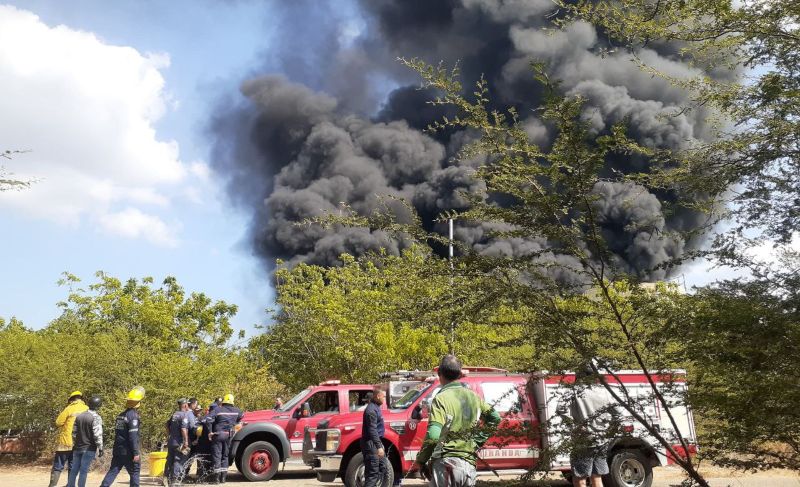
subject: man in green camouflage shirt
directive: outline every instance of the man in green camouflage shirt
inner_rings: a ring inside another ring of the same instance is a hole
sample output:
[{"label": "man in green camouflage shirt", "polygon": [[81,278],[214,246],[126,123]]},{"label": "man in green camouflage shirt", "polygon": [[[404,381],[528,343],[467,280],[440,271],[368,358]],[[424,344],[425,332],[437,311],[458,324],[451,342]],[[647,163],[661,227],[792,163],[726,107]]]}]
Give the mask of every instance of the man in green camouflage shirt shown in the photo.
[{"label": "man in green camouflage shirt", "polygon": [[[411,470],[426,472],[426,464],[432,460],[428,471],[429,485],[433,487],[471,487],[475,485],[477,453],[490,436],[489,431],[493,431],[498,425],[501,419],[497,412],[482,400],[472,391],[457,380],[461,378],[461,362],[453,355],[447,355],[442,358],[438,371],[441,389],[432,402],[429,417],[429,424],[423,445]],[[483,428],[479,425],[483,420]]]}]

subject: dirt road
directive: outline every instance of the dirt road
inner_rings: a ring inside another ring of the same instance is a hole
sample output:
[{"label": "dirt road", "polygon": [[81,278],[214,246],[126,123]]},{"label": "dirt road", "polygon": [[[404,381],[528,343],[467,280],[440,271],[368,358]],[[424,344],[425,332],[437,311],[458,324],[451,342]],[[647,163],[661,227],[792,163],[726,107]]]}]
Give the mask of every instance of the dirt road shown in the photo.
[{"label": "dirt road", "polygon": [[[800,476],[787,472],[777,472],[743,475],[721,470],[711,469],[705,472],[713,487],[800,487]],[[46,486],[49,479],[49,468],[37,466],[35,467],[0,467],[0,487],[33,487]],[[271,487],[308,487],[341,486],[341,483],[325,484],[318,482],[312,473],[304,467],[296,466],[288,466],[270,482],[259,484]],[[682,478],[679,470],[671,468],[658,468],[655,472],[654,487],[668,487],[679,486]],[[247,481],[236,471],[231,469],[226,486],[233,487],[254,487],[258,485]],[[87,483],[87,487],[98,487],[105,472],[92,472]],[[122,472],[113,487],[128,487],[127,473]],[[141,486],[154,486],[161,485],[160,481],[143,475]],[[493,478],[484,476],[479,483],[487,487],[502,485]],[[569,487],[567,483],[555,477],[547,485],[554,487]],[[419,480],[408,480],[403,483],[404,486],[423,486],[423,482]],[[66,483],[66,475],[63,475],[59,485],[63,487]],[[514,477],[508,476],[504,480],[514,481]]]}]

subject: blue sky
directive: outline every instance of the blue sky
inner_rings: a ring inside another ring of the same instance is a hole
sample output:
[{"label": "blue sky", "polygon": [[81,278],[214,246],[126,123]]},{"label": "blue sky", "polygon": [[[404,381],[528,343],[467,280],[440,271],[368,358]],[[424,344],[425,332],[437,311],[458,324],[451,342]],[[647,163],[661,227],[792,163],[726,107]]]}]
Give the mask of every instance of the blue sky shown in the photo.
[{"label": "blue sky", "polygon": [[[76,1],[36,0],[0,2],[17,8],[0,10],[0,18],[25,26],[25,33],[38,32],[30,42],[6,42],[6,60],[18,49],[20,58],[31,59],[40,54],[24,52],[39,43],[44,47],[71,42],[73,31],[95,36],[75,40],[76,50],[87,49],[86,59],[100,59],[88,51],[117,45],[134,49],[109,51],[107,63],[120,62],[119,68],[96,66],[124,72],[126,64],[140,63],[131,74],[134,98],[141,98],[147,106],[141,112],[123,92],[103,94],[110,103],[125,103],[133,121],[123,123],[127,128],[101,136],[110,139],[129,137],[124,131],[136,132],[144,161],[137,161],[135,147],[109,147],[109,158],[128,149],[135,154],[128,163],[134,167],[169,152],[162,143],[174,142],[178,155],[164,156],[171,171],[129,186],[127,173],[109,171],[105,165],[116,163],[107,159],[65,174],[46,170],[49,163],[63,170],[62,161],[39,163],[50,155],[41,146],[56,146],[67,155],[76,141],[99,145],[98,154],[106,148],[104,140],[92,140],[94,128],[101,127],[78,107],[75,114],[41,128],[37,120],[72,109],[68,97],[77,96],[73,105],[90,104],[96,98],[79,98],[90,82],[84,79],[51,103],[38,103],[44,93],[70,84],[57,79],[79,77],[80,62],[46,71],[54,78],[51,90],[26,89],[22,81],[15,87],[29,116],[9,120],[19,107],[0,104],[0,127],[18,128],[24,135],[23,147],[11,139],[0,140],[3,146],[33,150],[3,164],[9,171],[41,180],[23,195],[4,193],[0,198],[20,200],[0,205],[3,262],[0,283],[0,317],[16,316],[37,329],[59,314],[55,303],[65,298],[66,290],[55,285],[61,271],[69,271],[89,283],[98,269],[122,278],[175,275],[188,291],[202,291],[214,298],[236,303],[241,309],[233,324],[252,332],[252,325],[268,320],[264,308],[272,304],[273,293],[258,261],[252,257],[244,239],[245,218],[228,205],[221,188],[207,168],[209,141],[203,130],[211,107],[220,94],[237,94],[238,84],[269,46],[272,27],[270,9],[261,2],[235,1]],[[93,187],[127,188],[128,199],[112,197]],[[88,127],[68,141],[56,140],[76,124],[86,122]],[[164,79],[160,89],[146,88],[147,80],[160,75]],[[155,105],[163,105],[160,116],[140,118]],[[22,61],[13,74],[23,77],[25,65]],[[54,65],[43,53],[42,66]],[[75,206],[70,202],[94,194]],[[76,167],[86,162],[75,156]],[[146,157],[147,149],[158,156]],[[79,184],[63,188],[73,180]]]}]

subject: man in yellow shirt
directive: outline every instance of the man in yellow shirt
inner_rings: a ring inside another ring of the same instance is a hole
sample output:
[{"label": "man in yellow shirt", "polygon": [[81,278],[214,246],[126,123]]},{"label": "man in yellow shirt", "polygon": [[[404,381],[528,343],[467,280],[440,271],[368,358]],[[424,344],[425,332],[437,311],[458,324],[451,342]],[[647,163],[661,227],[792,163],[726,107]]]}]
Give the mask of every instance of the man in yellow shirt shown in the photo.
[{"label": "man in yellow shirt", "polygon": [[55,420],[55,424],[58,429],[56,441],[56,450],[54,458],[49,487],[56,487],[60,476],[65,466],[70,471],[73,446],[72,432],[74,423],[77,416],[88,410],[88,406],[83,402],[81,391],[75,391],[70,394],[68,404]]}]

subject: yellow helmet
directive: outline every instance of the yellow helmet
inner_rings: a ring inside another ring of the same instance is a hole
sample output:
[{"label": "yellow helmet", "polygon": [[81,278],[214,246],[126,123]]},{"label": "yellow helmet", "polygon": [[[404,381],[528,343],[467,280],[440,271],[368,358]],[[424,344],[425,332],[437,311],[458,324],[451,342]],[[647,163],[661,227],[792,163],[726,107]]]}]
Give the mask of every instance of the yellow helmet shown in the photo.
[{"label": "yellow helmet", "polygon": [[127,398],[128,401],[133,401],[138,402],[144,399],[145,395],[145,390],[142,386],[138,386],[129,391]]},{"label": "yellow helmet", "polygon": [[81,391],[74,391],[69,395],[69,399],[71,399],[76,396],[80,396],[82,397],[83,395]]},{"label": "yellow helmet", "polygon": [[225,404],[234,405],[234,395],[230,393],[224,395],[223,399],[222,404]]}]

